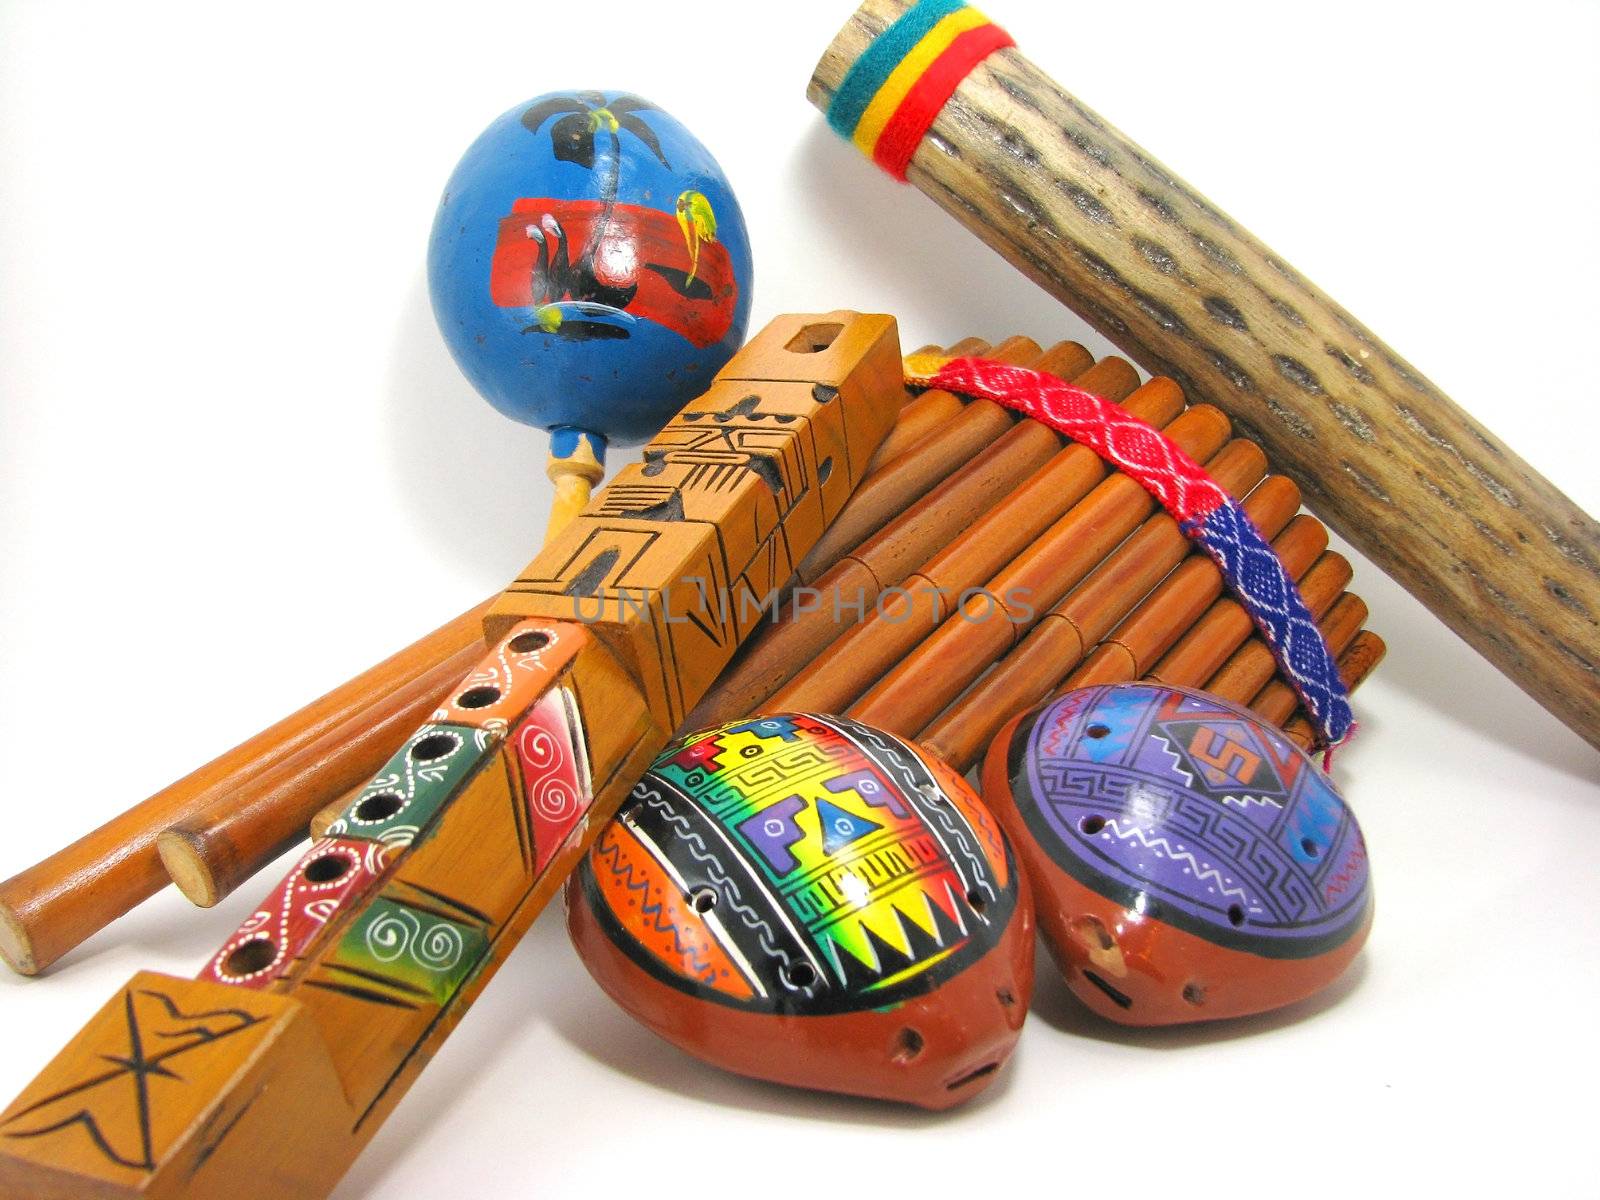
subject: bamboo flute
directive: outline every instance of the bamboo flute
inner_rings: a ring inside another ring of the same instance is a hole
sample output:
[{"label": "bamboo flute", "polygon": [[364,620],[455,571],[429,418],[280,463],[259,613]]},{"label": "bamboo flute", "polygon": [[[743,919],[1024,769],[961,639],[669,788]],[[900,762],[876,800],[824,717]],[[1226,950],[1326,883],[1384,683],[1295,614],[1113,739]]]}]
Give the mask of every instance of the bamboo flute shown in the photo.
[{"label": "bamboo flute", "polygon": [[[1136,481],[1122,474],[1111,474],[1043,536],[986,584],[984,592],[959,609],[849,709],[849,715],[867,724],[923,728],[1064,595],[1107,556],[1153,509],[1155,502]],[[1227,418],[1212,406],[1192,407],[1167,427],[1166,435],[1198,462],[1208,462],[1227,440],[1231,429]],[[992,605],[1002,607],[1007,619],[993,619]],[[1031,620],[1020,608],[1019,600],[1032,610]]]},{"label": "bamboo flute", "polygon": [[[1032,465],[1060,446],[1060,437],[1030,421],[1018,421],[1007,433],[904,511],[896,513],[813,584],[815,605],[790,605],[767,621],[690,716],[686,725],[700,729],[751,713],[807,663],[830,646],[886,589],[899,584],[907,571],[941,549],[974,512],[984,512],[1026,476]],[[1076,380],[1086,386],[1091,382],[1104,395],[1119,399],[1137,388],[1137,375],[1125,361],[1112,357],[1076,372]],[[1090,363],[1088,352],[1074,343],[1062,343],[1038,361],[1041,368],[1071,372]]]},{"label": "bamboo flute", "polygon": [[304,838],[308,820],[335,795],[341,795],[371,776],[483,656],[482,642],[468,646],[390,692],[381,703],[359,714],[293,758],[248,779],[238,789],[217,795],[157,836],[157,848],[163,867],[185,897],[200,907],[212,907],[261,869]]},{"label": "bamboo flute", "polygon": [[[958,770],[965,770],[980,757],[999,728],[1015,713],[1042,700],[1108,636],[1115,636],[1143,610],[1159,614],[1160,635],[1175,638],[1202,613],[1209,599],[1194,603],[1191,578],[1200,562],[1217,571],[1210,559],[1192,550],[1174,522],[1170,532],[1155,523],[1172,520],[1164,514],[1147,519],[1146,527],[1163,528],[1163,542],[1150,557],[1151,564],[1166,564],[1154,587],[1113,589],[1089,577],[1031,630],[1018,646],[922,731],[920,740]],[[1213,459],[1212,474],[1230,492],[1250,491],[1243,504],[1247,513],[1268,538],[1277,534],[1292,518],[1300,500],[1297,488],[1279,475],[1253,486],[1266,466],[1264,456],[1253,458],[1240,451],[1245,471]],[[1174,604],[1165,598],[1187,586],[1189,602]],[[1253,443],[1237,441],[1230,446],[1249,447],[1260,456]],[[1129,552],[1135,544],[1131,537],[1117,553]],[[1168,539],[1173,532],[1181,541],[1176,547]]]},{"label": "bamboo flute", "polygon": [[[851,628],[828,650],[827,658],[801,666],[794,679],[775,696],[757,698],[770,706],[810,711],[838,711],[856,699],[950,615],[951,601],[988,580],[1066,513],[1109,473],[1104,461],[1089,448],[1069,443],[997,505],[900,582],[900,589],[864,621]],[[1182,393],[1170,380],[1156,379],[1145,384],[1121,401],[1125,409],[1163,429],[1183,411]],[[1098,366],[1073,383],[1110,400],[1118,397],[1093,384]]]},{"label": "bamboo flute", "polygon": [[[214,805],[250,796],[262,786],[261,777],[304,755],[301,761],[321,764],[305,776],[302,784],[323,803],[341,788],[325,780],[371,773],[398,747],[402,734],[383,747],[369,739],[341,749],[353,731],[370,724],[392,708],[392,693],[436,665],[464,655],[469,663],[482,654],[482,621],[490,602],[484,602],[114,818],[68,846],[0,884],[0,955],[14,971],[33,976],[170,882],[158,856],[156,839],[164,829]],[[430,704],[451,685],[445,682]]]}]

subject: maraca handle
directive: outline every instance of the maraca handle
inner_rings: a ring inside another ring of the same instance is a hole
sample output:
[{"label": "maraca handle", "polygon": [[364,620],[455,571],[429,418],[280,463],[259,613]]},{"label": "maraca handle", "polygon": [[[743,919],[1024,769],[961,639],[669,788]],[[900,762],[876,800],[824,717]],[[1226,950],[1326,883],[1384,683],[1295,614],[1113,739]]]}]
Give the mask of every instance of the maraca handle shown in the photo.
[{"label": "maraca handle", "polygon": [[555,493],[546,532],[547,541],[559,533],[587,506],[593,486],[601,481],[604,475],[605,439],[593,433],[569,428],[558,428],[552,431],[551,444],[546,470],[548,478],[555,484]]}]

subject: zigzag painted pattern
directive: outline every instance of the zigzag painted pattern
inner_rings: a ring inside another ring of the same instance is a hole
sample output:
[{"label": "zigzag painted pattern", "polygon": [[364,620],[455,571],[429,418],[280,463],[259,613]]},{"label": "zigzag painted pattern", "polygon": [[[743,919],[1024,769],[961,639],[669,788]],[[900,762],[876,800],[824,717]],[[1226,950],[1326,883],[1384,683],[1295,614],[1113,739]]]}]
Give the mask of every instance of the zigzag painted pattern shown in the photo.
[{"label": "zigzag painted pattern", "polygon": [[1258,907],[1251,903],[1249,894],[1237,886],[1228,884],[1218,868],[1203,868],[1193,852],[1177,849],[1165,836],[1148,834],[1138,825],[1130,822],[1125,826],[1115,818],[1109,818],[1103,827],[1122,840],[1137,840],[1147,848],[1164,853],[1171,859],[1187,863],[1197,880],[1202,883],[1211,882],[1225,895],[1240,899],[1253,909]]},{"label": "zigzag painted pattern", "polygon": [[1026,414],[1089,448],[1143,486],[1179,523],[1184,532],[1211,557],[1260,630],[1283,673],[1315,721],[1321,745],[1329,750],[1346,740],[1355,728],[1348,696],[1334,658],[1294,582],[1267,541],[1240,506],[1185,451],[1165,435],[1113,403],[1043,372],[977,358],[949,360],[927,375],[908,375],[908,383],[984,398]]},{"label": "zigzag painted pattern", "polygon": [[626,891],[639,893],[638,902],[641,914],[649,917],[654,931],[671,934],[675,951],[691,969],[692,973],[703,982],[710,984],[714,976],[714,966],[699,957],[699,951],[694,943],[684,941],[676,923],[667,917],[665,906],[659,903],[649,902],[650,885],[649,881],[636,881],[636,871],[633,863],[622,863],[622,846],[615,842],[608,845],[603,841],[596,845],[594,858],[597,864],[603,862]]}]

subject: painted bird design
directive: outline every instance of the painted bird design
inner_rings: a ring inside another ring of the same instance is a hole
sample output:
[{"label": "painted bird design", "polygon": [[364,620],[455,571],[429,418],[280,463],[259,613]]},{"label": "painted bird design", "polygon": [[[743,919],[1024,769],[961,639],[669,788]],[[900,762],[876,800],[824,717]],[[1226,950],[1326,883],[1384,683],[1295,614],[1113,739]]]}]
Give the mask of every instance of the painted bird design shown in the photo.
[{"label": "painted bird design", "polygon": [[715,212],[708,198],[698,191],[688,190],[679,195],[676,202],[676,214],[691,260],[690,270],[685,280],[685,287],[693,283],[697,273],[700,248],[701,243],[715,243],[717,230]]}]

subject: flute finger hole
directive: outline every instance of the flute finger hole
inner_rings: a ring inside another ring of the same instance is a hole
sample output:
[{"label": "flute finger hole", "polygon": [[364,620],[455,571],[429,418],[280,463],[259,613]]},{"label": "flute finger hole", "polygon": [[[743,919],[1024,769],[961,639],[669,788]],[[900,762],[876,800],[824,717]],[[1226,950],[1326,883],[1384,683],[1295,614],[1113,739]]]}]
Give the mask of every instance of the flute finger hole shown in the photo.
[{"label": "flute finger hole", "polygon": [[532,653],[546,647],[551,640],[547,633],[535,630],[522,633],[513,638],[508,644],[508,648],[514,653],[521,654]]},{"label": "flute finger hole", "polygon": [[410,757],[417,762],[432,762],[446,757],[453,752],[460,744],[457,738],[445,733],[435,733],[421,739],[411,748]]},{"label": "flute finger hole", "polygon": [[457,706],[464,709],[477,709],[487,707],[498,701],[501,697],[502,693],[499,688],[490,686],[483,686],[470,689],[459,696],[456,702]]},{"label": "flute finger hole", "polygon": [[358,821],[371,823],[386,820],[399,812],[404,803],[403,798],[395,793],[381,793],[362,799],[355,807],[353,815]]},{"label": "flute finger hole", "polygon": [[340,879],[349,871],[353,864],[347,854],[329,853],[320,856],[310,862],[306,867],[303,874],[305,881],[316,884],[332,883]]},{"label": "flute finger hole", "polygon": [[258,938],[246,942],[233,950],[227,957],[224,964],[224,969],[227,974],[234,977],[242,977],[252,975],[270,966],[275,959],[277,954],[275,942],[266,938]]}]

